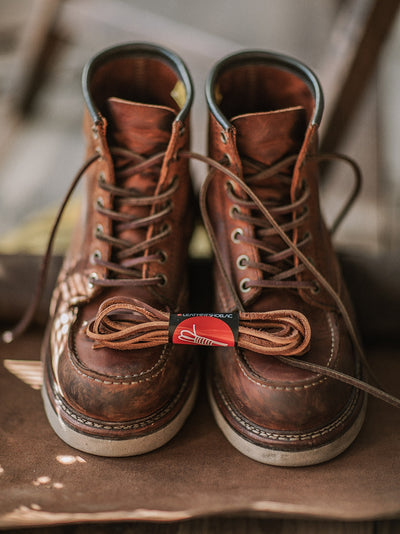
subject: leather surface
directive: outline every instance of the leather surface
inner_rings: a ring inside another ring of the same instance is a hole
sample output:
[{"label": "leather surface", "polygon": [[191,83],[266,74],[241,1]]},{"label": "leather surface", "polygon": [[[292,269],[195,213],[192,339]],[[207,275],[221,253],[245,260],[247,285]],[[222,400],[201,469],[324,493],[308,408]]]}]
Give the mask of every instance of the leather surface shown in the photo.
[{"label": "leather surface", "polygon": [[[22,373],[25,364],[25,381],[36,375],[30,367],[28,374],[25,360],[38,367],[42,331],[34,331],[2,349],[0,367],[0,466],[0,528],[91,521],[109,521],[118,520],[171,521],[207,515],[236,513],[252,515],[348,520],[367,520],[400,517],[400,412],[371,397],[366,421],[358,438],[346,452],[328,463],[306,468],[279,468],[260,464],[242,455],[228,443],[214,422],[203,389],[193,412],[181,432],[168,444],[161,449],[140,457],[119,459],[101,458],[78,452],[64,444],[53,432],[46,420],[39,390],[33,389],[4,366],[3,359],[12,359]],[[370,363],[385,386],[394,393],[399,393],[400,362],[395,348],[379,348],[368,352]],[[203,361],[207,353],[200,349],[199,355]]]},{"label": "leather surface", "polygon": [[[315,158],[318,148],[318,124],[311,122],[316,106],[307,78],[290,72],[290,64],[276,58],[274,66],[268,65],[269,59],[252,58],[250,51],[239,66],[223,62],[215,67],[212,85],[208,89],[210,113],[209,154],[239,176],[270,209],[279,225],[289,225],[297,220],[302,221],[286,233],[324,277],[352,313],[338,263],[321,212],[319,201],[319,174]],[[247,439],[278,450],[306,450],[338,439],[344,431],[352,426],[361,406],[361,396],[346,385],[316,374],[289,367],[273,359],[249,352],[232,349],[228,351],[219,350],[210,371],[214,399],[228,424]],[[315,278],[307,268],[292,275],[293,287],[260,287],[263,280],[269,281],[274,277],[260,267],[263,263],[281,273],[302,263],[293,253],[285,254],[287,246],[270,225],[256,224],[261,212],[245,202],[246,194],[221,171],[216,171],[208,193],[208,209],[225,269],[245,311],[298,310],[308,318],[312,333],[310,350],[301,357],[306,361],[337,369],[353,376],[360,376],[359,364],[346,327],[332,298],[324,288],[301,286]],[[216,265],[215,272],[215,306],[218,311],[231,311],[236,305],[227,283]],[[283,168],[274,176],[252,184],[252,175],[291,156],[297,156],[295,162]],[[227,131],[217,119],[223,113],[230,125]],[[283,252],[282,258],[270,262],[269,258]],[[243,266],[238,263],[242,255],[248,258]],[[242,285],[245,280],[252,284],[244,290]],[[303,195],[305,199],[297,209],[296,204]],[[288,211],[278,211],[288,205],[294,206]]]},{"label": "leather surface", "polygon": [[[87,324],[95,318],[100,305],[108,298],[121,296],[137,298],[160,309],[178,311],[185,307],[188,299],[186,265],[188,245],[193,226],[192,189],[187,162],[174,157],[180,148],[189,149],[189,115],[179,112],[189,105],[190,83],[180,77],[176,63],[166,61],[161,49],[127,46],[114,49],[97,59],[84,88],[86,106],[83,123],[88,159],[97,153],[101,156],[85,171],[86,193],[83,211],[64,262],[52,299],[50,317],[51,327],[44,341],[46,389],[54,408],[58,402],[64,409],[59,411],[70,426],[88,433],[113,438],[120,434],[110,427],[126,421],[125,437],[146,434],[167,423],[177,415],[193,386],[195,363],[190,349],[163,347],[133,351],[122,351],[103,347],[95,350],[85,331]],[[156,163],[136,172],[135,166],[160,153],[165,154]],[[173,96],[177,86],[184,99],[179,103]],[[94,278],[106,284],[111,278],[112,286],[102,286],[90,281]],[[164,284],[147,283],[147,279],[157,280],[162,275]],[[174,191],[164,199],[152,200],[170,190]],[[96,122],[89,110],[93,106],[97,108]],[[127,274],[122,269],[131,269]]]}]

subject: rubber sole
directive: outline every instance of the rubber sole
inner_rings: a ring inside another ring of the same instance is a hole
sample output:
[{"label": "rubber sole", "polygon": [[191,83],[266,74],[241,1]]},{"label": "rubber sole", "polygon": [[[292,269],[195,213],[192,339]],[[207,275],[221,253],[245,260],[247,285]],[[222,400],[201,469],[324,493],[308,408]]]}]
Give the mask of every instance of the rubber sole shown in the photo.
[{"label": "rubber sole", "polygon": [[194,384],[186,401],[182,408],[177,415],[170,423],[158,430],[143,436],[134,438],[118,439],[110,439],[97,437],[77,431],[65,423],[61,414],[62,408],[58,407],[55,409],[49,398],[45,387],[42,388],[42,394],[46,415],[51,426],[57,435],[66,443],[72,447],[84,452],[99,456],[112,457],[121,457],[141,455],[152,451],[164,445],[176,435],[179,431],[192,410],[197,395],[198,383],[198,378],[196,377]]},{"label": "rubber sole", "polygon": [[359,414],[351,427],[337,439],[322,446],[301,451],[296,450],[292,451],[285,451],[273,448],[262,446],[252,442],[242,436],[231,427],[220,411],[216,401],[215,401],[211,386],[209,384],[208,389],[208,395],[213,414],[219,428],[230,443],[239,451],[246,456],[258,462],[274,466],[289,467],[301,467],[313,465],[325,462],[337,456],[347,449],[355,439],[361,429],[365,418],[367,402],[367,395],[364,394],[363,404]]}]

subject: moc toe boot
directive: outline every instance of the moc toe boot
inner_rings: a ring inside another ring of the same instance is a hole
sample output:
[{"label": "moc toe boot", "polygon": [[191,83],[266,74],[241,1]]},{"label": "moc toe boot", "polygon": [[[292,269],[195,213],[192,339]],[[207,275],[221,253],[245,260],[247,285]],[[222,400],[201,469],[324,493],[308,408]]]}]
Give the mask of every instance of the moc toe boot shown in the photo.
[{"label": "moc toe boot", "polygon": [[197,365],[189,347],[163,345],[124,350],[117,345],[99,345],[88,337],[88,326],[96,319],[103,304],[130,298],[159,310],[175,312],[186,308],[188,296],[186,274],[187,250],[192,231],[193,195],[187,161],[176,158],[178,150],[189,148],[189,115],[193,94],[190,76],[183,62],[171,52],[153,45],[133,43],[110,48],[95,56],[86,66],[83,73],[84,115],[84,132],[87,143],[87,163],[84,175],[86,191],[81,218],[74,234],[56,285],[51,304],[50,319],[43,346],[44,375],[43,396],[48,419],[56,433],[68,444],[82,451],[105,456],[125,456],[145,453],[163,445],[179,431],[194,404],[197,384]]},{"label": "moc toe boot", "polygon": [[[224,273],[217,264],[215,268],[215,306],[218,311],[266,312],[276,310],[295,310],[306,317],[311,328],[311,346],[298,359],[360,378],[360,363],[345,321],[337,303],[339,298],[350,317],[352,312],[328,231],[321,216],[318,191],[317,134],[323,107],[323,98],[317,78],[306,66],[290,58],[261,51],[245,51],[228,57],[217,64],[209,76],[206,92],[209,109],[209,152],[211,157],[237,176],[254,193],[273,219],[274,224],[261,213],[259,208],[239,184],[220,170],[215,170],[209,183],[206,204]],[[297,466],[316,464],[336,456],[349,446],[359,432],[364,418],[366,395],[354,387],[320,373],[295,367],[280,359],[237,348],[219,348],[212,354],[208,379],[210,401],[217,423],[229,441],[242,453],[258,461],[272,465]],[[300,259],[301,254],[320,273],[317,277]],[[273,224],[284,231],[295,247],[291,249]],[[336,293],[337,299],[320,282],[322,277]]]}]

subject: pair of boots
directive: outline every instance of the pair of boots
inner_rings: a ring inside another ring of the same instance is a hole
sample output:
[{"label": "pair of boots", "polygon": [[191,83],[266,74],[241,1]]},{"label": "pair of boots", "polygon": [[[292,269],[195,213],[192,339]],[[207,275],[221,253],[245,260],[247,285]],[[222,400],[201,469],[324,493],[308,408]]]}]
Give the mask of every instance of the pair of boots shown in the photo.
[{"label": "pair of boots", "polygon": [[[288,57],[260,51],[241,52],[225,58],[214,67],[205,86],[209,115],[209,156],[191,153],[189,116],[193,97],[191,78],[183,62],[172,52],[150,44],[127,44],[107,49],[92,59],[83,71],[84,129],[87,141],[87,159],[72,187],[84,174],[86,181],[86,203],[54,290],[43,348],[44,376],[43,395],[46,414],[55,432],[70,446],[96,455],[125,456],[146,453],[166,443],[180,430],[195,401],[200,369],[193,344],[209,344],[208,395],[217,424],[234,447],[251,458],[267,464],[289,466],[317,464],[338,455],[355,439],[364,419],[367,395],[358,387],[362,372],[360,351],[347,294],[319,207],[317,133],[323,109],[323,96],[316,76],[304,65]],[[201,211],[215,256],[213,290],[215,315],[193,314],[188,308],[187,260],[195,210],[188,162],[197,157],[210,167],[200,194]]]}]

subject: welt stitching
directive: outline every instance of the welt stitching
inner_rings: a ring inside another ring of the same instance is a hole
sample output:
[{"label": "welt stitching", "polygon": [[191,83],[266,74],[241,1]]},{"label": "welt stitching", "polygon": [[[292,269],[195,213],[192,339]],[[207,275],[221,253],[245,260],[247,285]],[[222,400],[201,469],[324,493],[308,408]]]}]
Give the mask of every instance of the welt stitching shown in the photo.
[{"label": "welt stitching", "polygon": [[346,421],[353,411],[358,399],[359,391],[355,390],[352,395],[351,401],[345,410],[338,419],[318,431],[297,434],[289,433],[279,433],[263,430],[251,424],[237,413],[234,409],[229,398],[224,394],[219,384],[216,384],[217,389],[220,396],[232,417],[241,425],[251,432],[260,436],[281,441],[295,441],[313,439],[323,436],[333,431]]},{"label": "welt stitching", "polygon": [[189,369],[185,376],[185,378],[177,395],[173,400],[168,407],[164,408],[161,412],[140,422],[128,424],[110,424],[98,423],[87,419],[81,415],[78,415],[68,407],[60,396],[56,395],[55,397],[57,405],[59,405],[63,411],[78,422],[84,424],[93,428],[97,428],[107,430],[129,430],[143,428],[158,421],[163,417],[172,411],[179,401],[183,394],[189,381],[189,377],[191,373],[191,369]]}]

